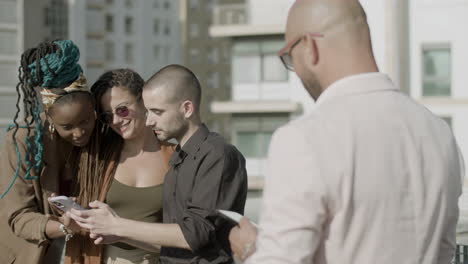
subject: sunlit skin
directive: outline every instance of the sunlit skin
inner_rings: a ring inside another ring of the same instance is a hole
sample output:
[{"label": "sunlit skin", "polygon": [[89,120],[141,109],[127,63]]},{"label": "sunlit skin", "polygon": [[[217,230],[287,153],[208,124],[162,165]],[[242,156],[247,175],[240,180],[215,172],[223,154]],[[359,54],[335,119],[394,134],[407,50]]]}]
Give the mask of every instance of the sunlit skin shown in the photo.
[{"label": "sunlit skin", "polygon": [[[107,90],[103,95],[100,102],[103,112],[114,113],[112,122],[108,125],[125,140],[130,140],[136,138],[144,133],[145,123],[145,109],[142,100],[131,94],[127,89],[120,87],[114,87]],[[117,108],[126,106],[129,111],[128,117],[121,117],[115,114]]]},{"label": "sunlit skin", "polygon": [[185,142],[184,137],[187,133],[188,126],[188,122],[185,118],[186,112],[184,109],[186,105],[192,103],[189,101],[184,101],[177,103],[172,102],[171,98],[166,89],[144,89],[143,94],[143,98],[147,112],[147,118],[146,125],[152,128],[159,140],[164,141],[174,138],[181,142]]},{"label": "sunlit skin", "polygon": [[82,147],[89,143],[95,124],[96,116],[93,104],[89,101],[79,100],[79,101],[58,105],[54,105],[52,109],[47,114],[49,123],[54,124],[55,130],[61,138],[75,146]]}]

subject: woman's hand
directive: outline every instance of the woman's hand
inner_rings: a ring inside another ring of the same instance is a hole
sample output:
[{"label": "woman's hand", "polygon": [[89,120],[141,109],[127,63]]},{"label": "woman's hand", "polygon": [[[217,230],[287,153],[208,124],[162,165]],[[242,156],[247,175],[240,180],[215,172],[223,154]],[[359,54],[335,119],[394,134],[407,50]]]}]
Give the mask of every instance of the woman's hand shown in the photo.
[{"label": "woman's hand", "polygon": [[67,216],[71,217],[80,227],[89,230],[91,239],[95,239],[95,244],[107,244],[117,242],[120,238],[118,235],[119,217],[107,204],[97,201],[93,201],[88,205],[93,209],[87,210],[79,210],[73,209],[67,212]]}]

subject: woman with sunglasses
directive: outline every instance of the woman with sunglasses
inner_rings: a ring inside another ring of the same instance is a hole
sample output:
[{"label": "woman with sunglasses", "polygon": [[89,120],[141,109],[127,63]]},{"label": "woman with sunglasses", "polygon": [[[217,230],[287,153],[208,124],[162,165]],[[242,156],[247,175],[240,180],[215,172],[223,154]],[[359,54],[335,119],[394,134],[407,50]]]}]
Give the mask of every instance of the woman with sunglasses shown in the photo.
[{"label": "woman with sunglasses", "polygon": [[[150,222],[162,222],[162,195],[164,176],[169,168],[167,164],[175,146],[160,143],[151,128],[145,127],[146,117],[146,112],[141,95],[144,83],[143,79],[135,72],[129,69],[116,69],[105,73],[94,83],[91,89],[97,104],[98,122],[95,136],[87,149],[87,153],[82,153],[78,181],[80,186],[79,203],[85,206],[95,200],[106,201],[116,212],[120,216],[136,220]],[[75,236],[67,246],[66,263],[74,263],[78,260],[82,263],[158,263],[159,254],[137,248],[121,243],[100,247],[96,246],[88,237]]]},{"label": "woman with sunglasses", "polygon": [[[36,47],[26,50],[22,55],[19,70],[19,82],[16,88],[18,96],[16,105],[17,111],[14,118],[14,124],[4,138],[0,154],[0,190],[1,194],[0,207],[0,263],[60,263],[64,237],[69,238],[75,232],[80,230],[65,216],[53,216],[54,212],[48,202],[48,198],[54,193],[68,196],[72,194],[71,186],[74,181],[74,159],[79,148],[85,146],[89,140],[95,125],[96,115],[94,108],[94,100],[88,88],[80,66],[78,49],[70,40],[61,40],[41,43]],[[18,120],[22,108],[23,121]],[[38,92],[43,100],[41,104]],[[46,112],[41,112],[42,107]]]}]

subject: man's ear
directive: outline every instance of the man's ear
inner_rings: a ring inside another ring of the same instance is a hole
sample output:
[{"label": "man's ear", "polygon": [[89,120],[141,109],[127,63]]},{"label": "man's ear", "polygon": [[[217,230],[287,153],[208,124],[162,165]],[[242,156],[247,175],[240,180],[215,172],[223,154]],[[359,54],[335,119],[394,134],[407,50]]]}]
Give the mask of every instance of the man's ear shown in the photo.
[{"label": "man's ear", "polygon": [[305,53],[306,62],[305,62],[308,67],[314,67],[318,64],[320,59],[319,52],[317,45],[316,39],[312,36],[308,34],[306,34],[303,41],[305,46],[305,50],[306,54]]},{"label": "man's ear", "polygon": [[189,118],[193,115],[195,111],[193,102],[189,100],[186,100],[182,102],[181,107],[185,118]]}]

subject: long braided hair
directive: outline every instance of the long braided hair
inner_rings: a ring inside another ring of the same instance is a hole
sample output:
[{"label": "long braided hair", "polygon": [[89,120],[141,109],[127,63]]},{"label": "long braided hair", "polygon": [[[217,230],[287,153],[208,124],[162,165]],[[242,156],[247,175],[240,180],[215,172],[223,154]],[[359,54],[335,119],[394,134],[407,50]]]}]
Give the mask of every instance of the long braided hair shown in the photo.
[{"label": "long braided hair", "polygon": [[[37,47],[31,48],[25,51],[21,56],[20,65],[18,69],[18,77],[19,81],[16,86],[17,97],[16,106],[16,112],[13,119],[13,123],[7,130],[13,129],[12,138],[17,158],[17,164],[15,174],[11,183],[0,197],[3,198],[11,188],[19,173],[19,169],[23,160],[26,165],[26,172],[23,177],[28,180],[33,180],[38,178],[30,173],[34,170],[37,174],[42,166],[43,147],[42,140],[44,132],[44,126],[40,116],[42,109],[36,89],[36,87],[62,88],[73,82],[82,72],[81,66],[77,63],[79,59],[79,49],[69,40],[54,40],[40,43]],[[25,128],[27,132],[25,140],[26,148],[25,157],[21,157],[16,139],[17,133],[19,128]],[[21,110],[21,102],[22,100],[24,112],[22,122],[18,121]]]},{"label": "long braided hair", "polygon": [[[77,177],[79,189],[78,201],[83,205],[87,205],[91,201],[98,200],[101,193],[106,194],[109,188],[119,161],[124,142],[121,136],[109,128],[107,124],[98,121],[95,129],[94,135],[87,147],[83,148]],[[131,94],[137,98],[141,98],[144,81],[140,75],[134,71],[129,69],[115,69],[104,73],[99,78],[91,87],[91,91],[94,97],[96,104],[96,111],[98,116],[104,112],[100,103],[103,96],[108,90],[114,87],[120,87],[128,90]]]}]

